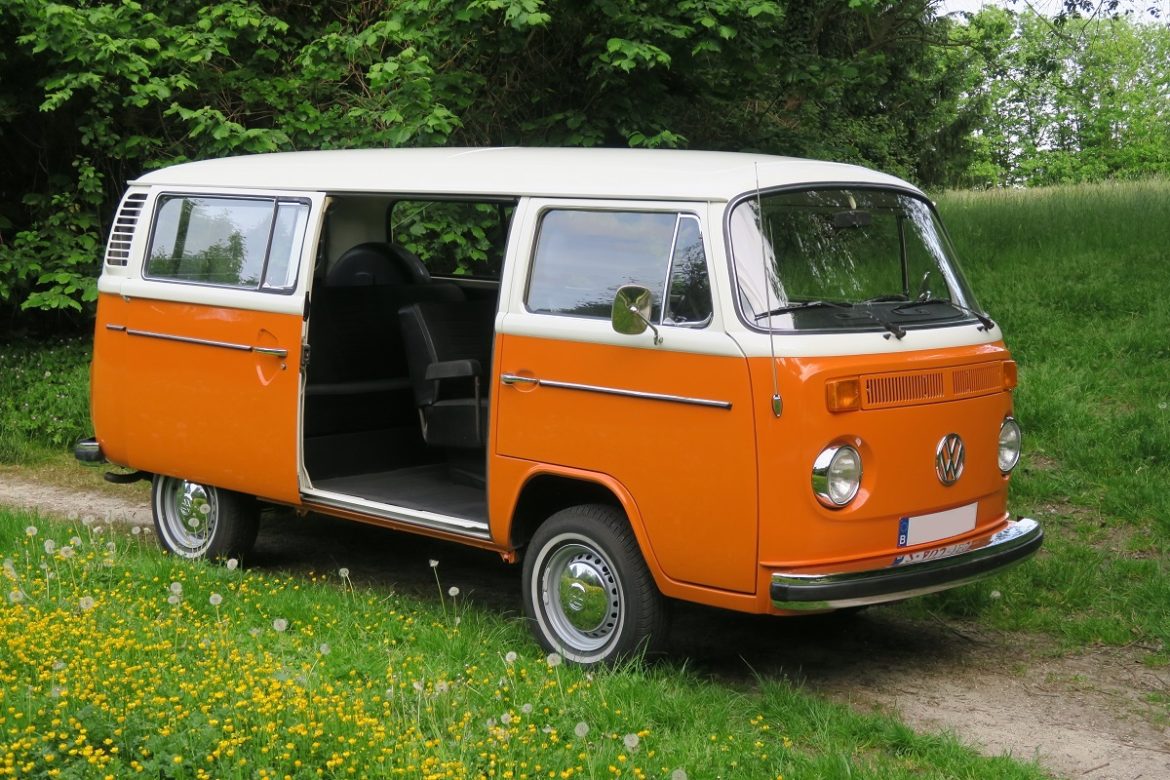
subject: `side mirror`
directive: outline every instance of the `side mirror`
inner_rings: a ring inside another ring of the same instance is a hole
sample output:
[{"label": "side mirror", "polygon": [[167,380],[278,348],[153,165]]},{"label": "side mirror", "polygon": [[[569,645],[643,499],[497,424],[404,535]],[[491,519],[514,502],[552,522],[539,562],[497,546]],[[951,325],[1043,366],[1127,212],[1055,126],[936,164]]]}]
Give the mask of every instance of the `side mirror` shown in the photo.
[{"label": "side mirror", "polygon": [[652,306],[652,294],[647,288],[637,285],[626,285],[619,288],[616,293],[611,313],[611,323],[616,332],[626,335],[639,335],[649,327],[654,333],[654,342],[657,346],[663,342],[657,329],[650,321]]}]

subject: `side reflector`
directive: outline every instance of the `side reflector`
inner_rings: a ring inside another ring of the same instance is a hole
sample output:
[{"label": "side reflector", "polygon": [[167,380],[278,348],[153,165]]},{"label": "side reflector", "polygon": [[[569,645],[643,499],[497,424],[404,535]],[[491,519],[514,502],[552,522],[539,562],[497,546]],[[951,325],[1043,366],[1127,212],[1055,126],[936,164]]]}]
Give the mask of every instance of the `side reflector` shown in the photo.
[{"label": "side reflector", "polygon": [[1013,360],[1005,360],[1003,366],[1003,382],[1005,390],[1012,390],[1018,386],[1018,371],[1016,362]]},{"label": "side reflector", "polygon": [[842,412],[858,410],[861,406],[860,389],[860,380],[856,377],[843,379],[837,379],[826,382],[826,399],[827,407],[830,412]]}]

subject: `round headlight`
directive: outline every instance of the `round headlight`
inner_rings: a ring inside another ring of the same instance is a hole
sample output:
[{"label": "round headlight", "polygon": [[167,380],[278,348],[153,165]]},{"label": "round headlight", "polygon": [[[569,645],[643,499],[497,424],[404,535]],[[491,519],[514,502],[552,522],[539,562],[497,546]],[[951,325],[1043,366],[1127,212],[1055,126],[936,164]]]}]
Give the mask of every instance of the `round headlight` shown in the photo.
[{"label": "round headlight", "polygon": [[860,453],[850,445],[834,445],[823,450],[815,461],[812,476],[812,489],[819,502],[828,508],[838,508],[847,504],[855,498],[859,489],[862,475],[862,465]]},{"label": "round headlight", "polygon": [[998,465],[1001,472],[1008,475],[1018,462],[1021,450],[1021,430],[1017,422],[1012,417],[1008,417],[1002,422],[998,440]]}]

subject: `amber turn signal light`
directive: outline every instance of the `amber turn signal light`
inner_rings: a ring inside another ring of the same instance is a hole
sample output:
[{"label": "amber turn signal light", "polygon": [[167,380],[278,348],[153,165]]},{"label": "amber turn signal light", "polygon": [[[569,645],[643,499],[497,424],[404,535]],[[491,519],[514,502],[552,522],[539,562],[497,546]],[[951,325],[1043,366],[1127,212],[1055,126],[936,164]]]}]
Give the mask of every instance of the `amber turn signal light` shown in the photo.
[{"label": "amber turn signal light", "polygon": [[860,380],[856,377],[842,379],[837,379],[826,382],[826,399],[827,407],[830,412],[843,412],[861,409]]},{"label": "amber turn signal light", "polygon": [[1003,364],[1003,385],[1005,390],[1011,390],[1017,387],[1018,383],[1018,371],[1016,362],[1013,360],[1006,360]]}]

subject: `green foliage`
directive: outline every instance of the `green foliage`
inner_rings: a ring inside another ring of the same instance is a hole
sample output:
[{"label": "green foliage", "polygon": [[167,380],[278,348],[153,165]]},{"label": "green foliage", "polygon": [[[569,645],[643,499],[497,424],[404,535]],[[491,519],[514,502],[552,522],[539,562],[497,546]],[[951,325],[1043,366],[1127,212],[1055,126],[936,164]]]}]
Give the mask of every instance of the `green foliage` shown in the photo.
[{"label": "green foliage", "polygon": [[91,346],[88,338],[57,340],[45,343],[0,344],[0,463],[29,461],[40,449],[64,449],[91,432],[88,399]]},{"label": "green foliage", "polygon": [[391,3],[289,3],[278,0],[181,0],[147,6],[133,0],[82,0],[68,5],[37,0],[9,0],[0,10],[0,139],[10,151],[11,173],[0,185],[0,306],[78,310],[95,297],[93,285],[110,216],[125,182],[150,168],[190,159],[291,149],[467,144],[591,145],[744,149],[855,160],[909,173],[952,130],[958,83],[932,43],[947,34],[926,0],[892,4],[873,0],[820,0],[804,3],[751,0],[397,0]]},{"label": "green foliage", "polygon": [[975,151],[964,177],[956,182],[966,186],[1045,185],[1170,173],[1170,75],[1164,65],[1170,58],[1170,27],[1128,18],[1067,18],[1059,25],[1033,12],[1018,13],[989,6],[956,30],[956,38],[972,48],[975,80],[967,90],[967,101],[983,115],[975,137]]}]

